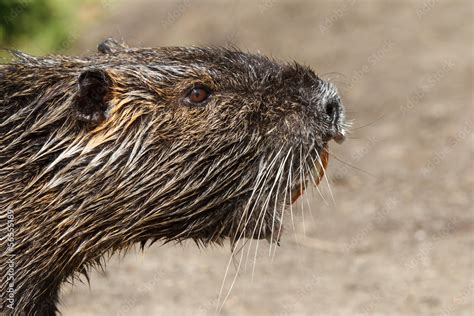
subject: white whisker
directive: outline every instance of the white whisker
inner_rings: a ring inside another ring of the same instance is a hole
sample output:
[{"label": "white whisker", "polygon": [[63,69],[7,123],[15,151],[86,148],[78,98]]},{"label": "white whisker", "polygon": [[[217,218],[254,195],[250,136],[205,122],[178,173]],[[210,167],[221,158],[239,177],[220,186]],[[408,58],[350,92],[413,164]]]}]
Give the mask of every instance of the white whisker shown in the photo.
[{"label": "white whisker", "polygon": [[[243,257],[243,252],[241,252],[241,255],[237,269],[237,270],[233,279],[230,287],[219,308],[219,304],[221,292],[219,295],[218,304],[216,311],[217,314],[219,314],[225,304],[225,303],[230,295],[231,292],[233,288],[239,273]],[[229,266],[230,265],[228,265],[227,270]],[[221,290],[222,292],[222,287]]]},{"label": "white whisker", "polygon": [[329,192],[330,192],[331,197],[333,201],[334,205],[336,205],[336,202],[334,197],[333,192],[331,188],[330,183],[328,179],[326,169],[323,164],[320,156],[318,152],[316,150],[316,154],[318,158],[318,161],[323,171],[323,175],[327,183]]},{"label": "white whisker", "polygon": [[[318,183],[320,183],[320,177],[319,173],[317,174],[318,178],[318,180],[314,179],[314,177],[312,173],[310,173],[310,175],[313,181],[314,185],[314,186],[318,192],[324,203],[328,206],[330,205],[322,193],[318,186]],[[318,169],[315,162],[313,158],[311,158],[311,160],[315,170],[317,171]]]}]

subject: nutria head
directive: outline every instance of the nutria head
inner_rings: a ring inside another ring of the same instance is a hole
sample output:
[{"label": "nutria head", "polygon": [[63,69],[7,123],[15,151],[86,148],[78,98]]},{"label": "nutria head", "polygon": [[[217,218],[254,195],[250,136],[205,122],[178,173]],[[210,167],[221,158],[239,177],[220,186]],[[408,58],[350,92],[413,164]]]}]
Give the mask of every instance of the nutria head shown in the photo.
[{"label": "nutria head", "polygon": [[[14,217],[14,243],[11,248],[5,239],[0,239],[0,246],[15,258],[16,295],[15,306],[22,311],[30,311],[47,301],[46,309],[55,307],[59,285],[77,272],[84,272],[106,253],[151,240],[176,241],[192,239],[200,243],[219,242],[228,237],[233,243],[241,237],[279,239],[282,213],[301,193],[308,181],[318,182],[327,162],[327,143],[332,139],[342,141],[346,132],[343,106],[334,86],[318,77],[312,70],[296,63],[282,64],[263,56],[222,48],[131,48],[109,40],[99,45],[99,54],[89,57],[68,57],[62,56],[32,57],[16,52],[17,60],[8,65],[0,66],[0,191],[0,214],[3,218],[10,211]],[[6,288],[6,279],[2,273],[2,294]]]}]

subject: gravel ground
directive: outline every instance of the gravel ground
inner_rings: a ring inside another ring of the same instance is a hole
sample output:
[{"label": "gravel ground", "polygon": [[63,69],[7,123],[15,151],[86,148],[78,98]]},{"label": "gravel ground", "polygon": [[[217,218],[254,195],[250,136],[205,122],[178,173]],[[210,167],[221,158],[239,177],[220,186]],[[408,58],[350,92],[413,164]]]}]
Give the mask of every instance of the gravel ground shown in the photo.
[{"label": "gravel ground", "polygon": [[[328,174],[334,202],[326,182],[321,187],[322,198],[317,191],[307,193],[300,202],[294,231],[290,224],[274,258],[268,256],[268,245],[260,242],[256,258],[252,247],[248,259],[245,251],[240,273],[219,315],[474,315],[473,234],[473,80],[473,1],[378,1],[374,0],[316,1],[290,1],[276,0],[254,1],[123,1],[103,0],[104,17],[84,27],[75,51],[84,54],[94,50],[99,40],[109,36],[123,39],[133,45],[159,46],[170,45],[224,45],[232,43],[246,50],[257,51],[285,60],[294,59],[311,66],[320,74],[338,85],[355,127],[350,138],[343,146],[331,144],[331,149],[343,163],[332,157]],[[92,273],[90,286],[78,282],[63,289],[61,311],[67,315],[214,315],[230,254],[229,247],[197,249],[192,243],[180,245],[153,246],[144,252],[131,252],[124,257],[112,256],[106,271]],[[236,274],[238,258],[228,271],[223,293],[227,293]]]}]

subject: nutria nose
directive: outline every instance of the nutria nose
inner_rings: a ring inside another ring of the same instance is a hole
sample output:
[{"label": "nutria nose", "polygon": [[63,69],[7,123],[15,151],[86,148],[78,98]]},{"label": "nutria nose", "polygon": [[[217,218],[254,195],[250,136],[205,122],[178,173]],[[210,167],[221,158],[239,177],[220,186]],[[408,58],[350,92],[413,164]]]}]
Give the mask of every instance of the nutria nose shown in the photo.
[{"label": "nutria nose", "polygon": [[330,121],[330,134],[331,138],[335,140],[338,143],[342,143],[345,139],[344,131],[343,126],[344,122],[343,121],[343,117],[344,109],[340,101],[336,100],[331,100],[325,104],[325,114],[329,117]]},{"label": "nutria nose", "polygon": [[330,117],[333,124],[338,121],[339,115],[339,106],[340,108],[339,102],[335,101],[331,101],[327,103],[325,107],[326,114]]}]

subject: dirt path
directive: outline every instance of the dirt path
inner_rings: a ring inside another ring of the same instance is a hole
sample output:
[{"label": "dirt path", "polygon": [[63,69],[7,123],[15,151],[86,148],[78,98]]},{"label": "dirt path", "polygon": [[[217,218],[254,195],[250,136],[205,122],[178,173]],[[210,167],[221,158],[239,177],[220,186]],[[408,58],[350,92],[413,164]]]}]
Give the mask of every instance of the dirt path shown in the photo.
[{"label": "dirt path", "polygon": [[[268,256],[268,246],[260,243],[253,280],[254,249],[250,254],[220,315],[474,315],[473,234],[474,223],[472,201],[474,181],[473,158],[473,10],[471,1],[339,1],[225,1],[219,2],[182,0],[173,2],[145,0],[116,2],[104,1],[109,16],[96,25],[90,25],[84,33],[77,50],[84,53],[95,48],[99,39],[111,36],[122,38],[131,44],[149,46],[235,43],[241,48],[304,62],[339,85],[355,126],[369,126],[354,129],[353,138],[342,146],[331,145],[339,158],[365,171],[361,171],[331,159],[329,175],[336,203],[325,204],[317,192],[309,196],[311,208],[296,220],[297,244],[290,224],[273,261]],[[78,283],[64,289],[62,297],[64,315],[213,315],[229,256],[229,247],[199,250],[190,244],[183,246],[154,246],[142,254],[133,252],[121,260],[114,256],[105,273],[93,273],[90,287]],[[230,286],[236,270],[231,266],[225,289]],[[325,200],[331,201],[327,185],[322,185]]]}]

